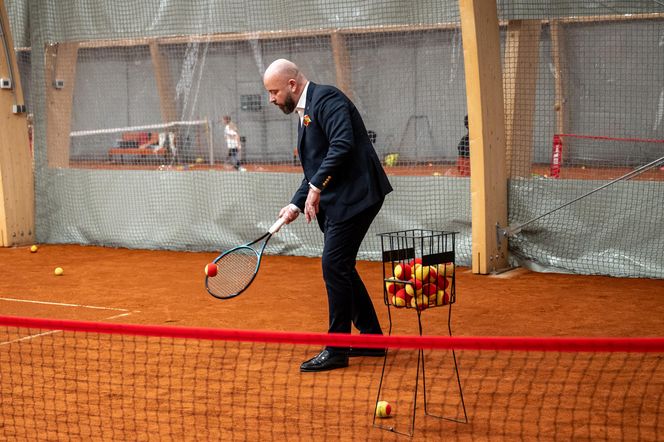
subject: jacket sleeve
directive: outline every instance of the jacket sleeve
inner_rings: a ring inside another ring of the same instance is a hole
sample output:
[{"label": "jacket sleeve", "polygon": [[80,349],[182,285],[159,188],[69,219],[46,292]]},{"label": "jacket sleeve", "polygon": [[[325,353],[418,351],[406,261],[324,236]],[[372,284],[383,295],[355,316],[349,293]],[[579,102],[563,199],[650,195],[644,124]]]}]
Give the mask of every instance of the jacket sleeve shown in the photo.
[{"label": "jacket sleeve", "polygon": [[309,189],[309,184],[305,178],[291,199],[291,203],[295,205],[303,212],[305,204]]}]

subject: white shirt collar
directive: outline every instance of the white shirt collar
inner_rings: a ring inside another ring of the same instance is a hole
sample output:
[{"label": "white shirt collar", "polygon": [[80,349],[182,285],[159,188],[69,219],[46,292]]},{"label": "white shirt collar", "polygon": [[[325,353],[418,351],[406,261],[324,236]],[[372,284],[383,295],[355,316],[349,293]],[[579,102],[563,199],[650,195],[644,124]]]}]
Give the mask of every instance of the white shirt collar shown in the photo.
[{"label": "white shirt collar", "polygon": [[310,83],[308,80],[299,98],[298,102],[296,106],[296,110],[300,118],[300,122],[302,122],[304,114],[304,110],[306,105],[306,97],[308,89]]}]

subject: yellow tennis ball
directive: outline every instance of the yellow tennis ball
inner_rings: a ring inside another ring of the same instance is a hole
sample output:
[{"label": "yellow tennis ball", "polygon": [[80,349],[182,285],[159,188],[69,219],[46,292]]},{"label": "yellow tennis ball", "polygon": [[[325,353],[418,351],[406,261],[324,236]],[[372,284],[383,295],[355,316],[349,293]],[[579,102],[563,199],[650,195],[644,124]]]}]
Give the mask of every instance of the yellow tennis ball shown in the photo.
[{"label": "yellow tennis ball", "polygon": [[425,295],[416,295],[418,296],[412,298],[411,301],[411,307],[419,310],[423,310],[427,308],[429,305],[429,297]]},{"label": "yellow tennis ball", "polygon": [[376,416],[381,418],[385,418],[391,415],[391,405],[386,401],[378,401],[377,405],[376,406]]},{"label": "yellow tennis ball", "polygon": [[33,253],[37,252],[38,248],[38,246],[36,245],[32,245],[30,248],[30,252]]},{"label": "yellow tennis ball", "polygon": [[55,268],[54,273],[56,276],[60,276],[64,274],[64,270],[60,267],[56,267],[58,268]]}]

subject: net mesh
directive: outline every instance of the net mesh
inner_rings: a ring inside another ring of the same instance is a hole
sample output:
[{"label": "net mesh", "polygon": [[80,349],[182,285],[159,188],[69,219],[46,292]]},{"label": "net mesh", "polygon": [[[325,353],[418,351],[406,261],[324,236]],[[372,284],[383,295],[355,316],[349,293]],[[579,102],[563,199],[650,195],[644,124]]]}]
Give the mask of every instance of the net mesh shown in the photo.
[{"label": "net mesh", "polygon": [[[389,337],[260,332],[179,327],[144,326],[4,317],[0,319],[0,436],[12,440],[33,440],[35,433],[46,439],[146,440],[150,439],[301,440],[340,438],[346,440],[394,440],[393,432],[412,434],[414,440],[522,439],[583,440],[660,440],[664,434],[664,376],[662,339],[488,338],[461,338],[398,336]],[[388,348],[387,358],[352,357],[349,368],[325,373],[299,373],[296,366],[323,345]],[[374,416],[377,401],[390,403],[392,412],[386,419]]]},{"label": "net mesh", "polygon": [[[313,2],[232,0],[191,3],[180,0],[138,2],[132,4],[39,2],[26,0],[7,3],[29,111],[34,114],[37,240],[41,242],[95,244],[140,248],[188,250],[222,250],[261,234],[303,179],[296,153],[297,122],[268,103],[260,77],[269,63],[280,56],[293,60],[314,82],[335,84],[347,93],[359,108],[394,188],[359,252],[362,259],[380,259],[377,233],[416,228],[457,231],[457,263],[468,266],[471,260],[470,166],[461,146],[468,132],[463,122],[467,112],[459,1],[378,2]],[[558,2],[499,1],[509,196],[509,223],[514,225],[551,210],[604,183],[610,168],[613,176],[662,156],[660,145],[629,142],[576,143],[563,138],[562,176],[551,178],[554,134],[633,139],[664,140],[661,44],[664,6],[658,1]],[[622,181],[601,194],[547,216],[510,244],[512,255],[523,265],[584,273],[654,277],[664,277],[664,239],[656,221],[664,216],[661,184],[664,172],[655,167],[637,180]],[[135,154],[119,162],[109,152],[121,133],[108,140],[75,135],[119,128],[131,128],[207,120],[207,127],[196,126],[191,147],[184,144],[172,167],[155,170],[169,161]],[[298,222],[269,244],[268,253],[320,256],[322,239],[317,230]],[[237,125],[242,139],[239,160],[248,173],[236,173],[223,135],[225,114]],[[581,176],[566,175],[564,169],[585,166]]]}]

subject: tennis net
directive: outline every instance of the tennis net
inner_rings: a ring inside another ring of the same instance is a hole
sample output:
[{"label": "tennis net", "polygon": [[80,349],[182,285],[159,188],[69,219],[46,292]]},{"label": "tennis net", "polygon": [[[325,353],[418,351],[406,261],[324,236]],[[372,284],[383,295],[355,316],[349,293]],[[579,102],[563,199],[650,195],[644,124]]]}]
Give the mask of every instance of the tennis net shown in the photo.
[{"label": "tennis net", "polygon": [[[141,440],[395,440],[391,431],[412,434],[414,440],[468,439],[573,440],[662,440],[664,429],[664,338],[532,338],[335,335],[116,324],[10,317],[0,317],[0,438],[9,440],[62,439]],[[388,348],[387,357],[352,357],[348,368],[318,373],[299,373],[299,363],[325,345]],[[375,417],[376,401],[389,401],[392,413],[386,418]],[[455,352],[458,366],[452,363],[451,351]]]}]

